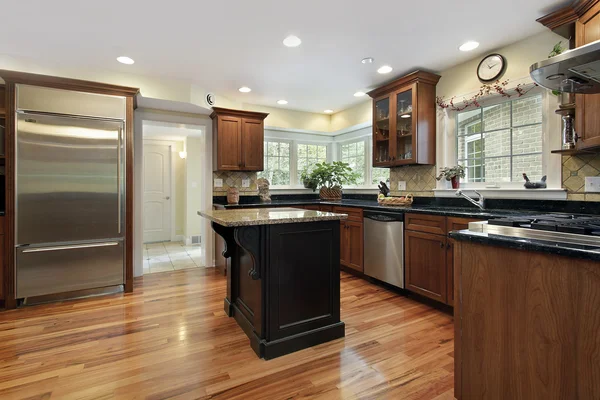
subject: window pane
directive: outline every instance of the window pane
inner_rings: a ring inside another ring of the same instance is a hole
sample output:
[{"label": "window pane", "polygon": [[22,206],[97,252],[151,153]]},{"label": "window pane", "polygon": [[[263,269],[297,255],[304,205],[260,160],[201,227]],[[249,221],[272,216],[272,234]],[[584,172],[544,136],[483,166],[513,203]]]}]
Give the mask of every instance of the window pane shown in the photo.
[{"label": "window pane", "polygon": [[536,95],[538,96],[529,97],[513,101],[513,126],[520,126],[528,124],[542,123],[542,95]]},{"label": "window pane", "polygon": [[474,135],[464,136],[458,138],[458,158],[460,159],[471,158],[481,156],[479,155],[474,155],[473,153],[474,147],[474,143],[478,143],[477,148],[483,148],[481,135],[479,133]]},{"label": "window pane", "polygon": [[280,143],[280,155],[282,156],[289,157],[290,155],[290,144],[288,143]]},{"label": "window pane", "polygon": [[513,155],[532,153],[542,153],[542,124],[537,125],[532,125],[520,128],[515,128],[513,131],[513,140],[512,149]]},{"label": "window pane", "polygon": [[[474,110],[462,112],[458,114],[457,118],[458,126],[457,132],[458,136],[467,134],[467,127],[479,124],[479,129],[481,129],[481,109],[479,108]],[[471,128],[471,133],[476,133],[472,130],[477,128]]]},{"label": "window pane", "polygon": [[279,151],[279,143],[277,142],[267,142],[268,149],[267,154],[270,156],[274,156],[278,155]]},{"label": "window pane", "polygon": [[534,154],[536,155],[517,156],[513,157],[513,181],[516,182],[522,181],[523,183],[525,182],[522,174],[526,173],[531,181],[536,182],[541,180],[543,174],[542,169],[542,154]]},{"label": "window pane", "polygon": [[349,155],[349,145],[345,144],[341,146],[341,154],[342,160],[347,159]]},{"label": "window pane", "polygon": [[377,184],[381,181],[385,182],[389,180],[390,176],[390,169],[386,168],[373,168],[372,171],[372,184]]},{"label": "window pane", "polygon": [[365,147],[365,143],[364,141],[360,141],[356,143],[357,148],[356,149],[357,154],[365,155],[364,154]]},{"label": "window pane", "polygon": [[327,146],[323,145],[324,146],[318,146],[318,158],[321,160],[325,161],[327,157]]},{"label": "window pane", "polygon": [[485,172],[485,182],[510,182],[511,178],[511,164],[510,157],[504,157],[500,158],[484,158]]},{"label": "window pane", "polygon": [[489,131],[498,129],[509,128],[511,121],[511,103],[509,102],[491,106],[483,108],[483,126],[485,131]]},{"label": "window pane", "polygon": [[307,145],[299,144],[298,147],[298,156],[301,157],[306,157],[307,153]]},{"label": "window pane", "polygon": [[505,156],[509,156],[511,151],[511,130],[502,130],[483,134],[484,139],[485,157]]}]

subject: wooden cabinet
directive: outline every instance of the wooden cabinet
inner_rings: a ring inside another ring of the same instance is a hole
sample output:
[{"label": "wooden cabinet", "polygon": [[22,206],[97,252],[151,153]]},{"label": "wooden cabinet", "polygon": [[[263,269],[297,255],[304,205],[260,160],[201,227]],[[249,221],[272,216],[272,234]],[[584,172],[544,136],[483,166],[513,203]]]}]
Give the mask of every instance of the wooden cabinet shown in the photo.
[{"label": "wooden cabinet", "polygon": [[[600,110],[600,94],[592,95],[576,95],[576,108],[575,127],[579,137],[577,144],[577,148],[583,149],[595,147],[600,147],[600,115],[597,110]],[[581,16],[576,23],[575,29],[576,33],[575,38],[576,46],[579,47],[595,41],[600,40],[600,1],[596,1],[597,3]]]},{"label": "wooden cabinet", "polygon": [[444,303],[447,301],[447,278],[446,255],[446,236],[438,235],[428,233],[407,231],[405,235],[405,243],[406,247],[405,256],[405,269],[406,289]]},{"label": "wooden cabinet", "polygon": [[[579,0],[538,19],[540,23],[566,38],[571,48],[578,47],[600,40],[600,0]],[[575,95],[575,130],[578,136],[575,150],[569,150],[569,153],[576,153],[580,150],[600,149],[600,115],[598,111],[600,107],[600,94],[587,95]]]},{"label": "wooden cabinet", "polygon": [[435,164],[436,134],[436,119],[435,88],[441,76],[423,71],[417,71],[368,93],[373,99],[373,167],[389,167],[414,164]]},{"label": "wooden cabinet", "polygon": [[213,107],[213,112],[211,116],[213,123],[213,171],[262,171],[264,167],[264,120],[269,114]]},{"label": "wooden cabinet", "polygon": [[454,241],[446,236],[449,232],[468,228],[468,223],[477,220],[468,218],[448,217],[435,215],[406,213],[405,218],[405,271],[406,289],[419,294],[449,305],[454,305],[454,265],[453,261],[454,247]]},{"label": "wooden cabinet", "polygon": [[362,273],[364,270],[364,249],[363,226],[363,212],[361,208],[339,207],[333,207],[333,212],[337,213],[348,214],[348,219],[340,222],[340,264],[353,269]]}]

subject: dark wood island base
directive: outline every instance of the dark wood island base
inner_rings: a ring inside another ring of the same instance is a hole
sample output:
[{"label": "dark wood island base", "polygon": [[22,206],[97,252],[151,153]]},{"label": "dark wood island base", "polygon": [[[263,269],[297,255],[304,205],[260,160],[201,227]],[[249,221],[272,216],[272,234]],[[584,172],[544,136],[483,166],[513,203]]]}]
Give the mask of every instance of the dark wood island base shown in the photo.
[{"label": "dark wood island base", "polygon": [[345,336],[345,325],[340,320],[340,220],[231,227],[224,226],[212,221],[214,231],[225,239],[226,246],[223,256],[231,259],[227,272],[227,295],[224,304],[226,314],[234,318],[249,338],[253,350],[260,358],[271,359]]}]

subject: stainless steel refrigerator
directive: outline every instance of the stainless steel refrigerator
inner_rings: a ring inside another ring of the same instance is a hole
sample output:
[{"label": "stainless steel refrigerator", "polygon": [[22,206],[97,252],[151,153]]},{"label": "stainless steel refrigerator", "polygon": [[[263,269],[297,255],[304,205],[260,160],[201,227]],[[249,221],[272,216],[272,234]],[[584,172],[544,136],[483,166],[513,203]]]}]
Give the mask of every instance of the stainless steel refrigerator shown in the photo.
[{"label": "stainless steel refrigerator", "polygon": [[124,284],[124,132],[124,121],[117,118],[75,115],[35,110],[19,109],[16,115],[16,296],[20,299]]}]

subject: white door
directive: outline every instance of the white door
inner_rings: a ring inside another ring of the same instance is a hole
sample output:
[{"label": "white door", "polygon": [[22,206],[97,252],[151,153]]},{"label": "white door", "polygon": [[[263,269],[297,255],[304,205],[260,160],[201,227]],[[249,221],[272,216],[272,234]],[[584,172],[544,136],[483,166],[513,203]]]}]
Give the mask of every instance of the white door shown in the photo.
[{"label": "white door", "polygon": [[143,155],[144,161],[144,191],[143,196],[144,206],[143,211],[144,233],[144,243],[171,240],[171,158],[171,146],[167,145],[144,144],[144,151]]}]

